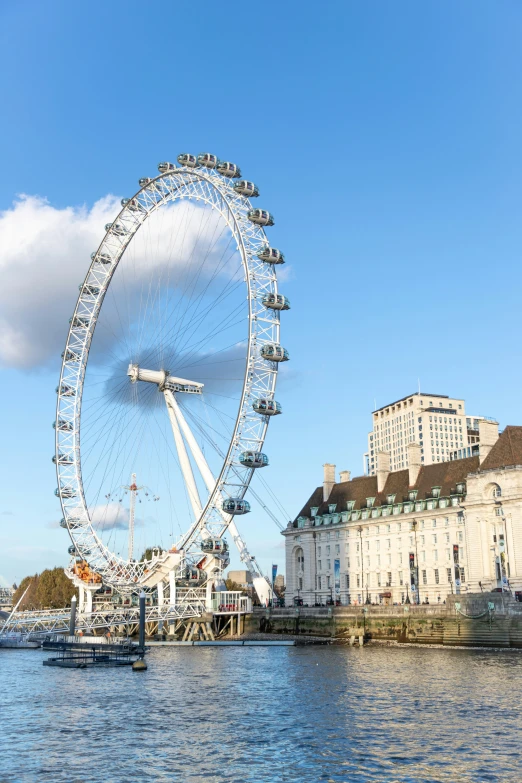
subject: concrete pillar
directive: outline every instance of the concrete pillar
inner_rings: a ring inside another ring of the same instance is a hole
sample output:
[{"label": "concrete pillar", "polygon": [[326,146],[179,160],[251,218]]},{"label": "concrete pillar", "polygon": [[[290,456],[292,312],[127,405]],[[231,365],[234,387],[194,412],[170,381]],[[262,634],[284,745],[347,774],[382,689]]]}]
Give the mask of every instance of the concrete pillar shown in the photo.
[{"label": "concrete pillar", "polygon": [[377,454],[377,467],[376,471],[377,477],[377,490],[379,493],[383,491],[388,477],[390,473],[390,452],[380,451]]},{"label": "concrete pillar", "polygon": [[323,483],[323,500],[325,503],[328,499],[335,483],[335,471],[336,465],[327,463],[323,465],[324,476]]},{"label": "concrete pillar", "polygon": [[172,607],[176,604],[176,592],[175,573],[173,569],[169,573],[169,579],[170,597],[169,602]]},{"label": "concrete pillar", "polygon": [[409,478],[409,486],[411,487],[415,485],[422,465],[421,456],[421,449],[420,445],[414,442],[409,442],[407,447]]},{"label": "concrete pillar", "polygon": [[164,602],[164,586],[162,581],[159,581],[157,585],[158,606],[162,606]]}]

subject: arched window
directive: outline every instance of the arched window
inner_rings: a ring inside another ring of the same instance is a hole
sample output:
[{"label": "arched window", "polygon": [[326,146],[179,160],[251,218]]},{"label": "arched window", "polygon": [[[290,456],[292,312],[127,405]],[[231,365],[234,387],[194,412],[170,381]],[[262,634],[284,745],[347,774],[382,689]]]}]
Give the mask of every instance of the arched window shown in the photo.
[{"label": "arched window", "polygon": [[492,494],[494,498],[498,498],[502,496],[502,491],[500,487],[501,486],[495,485],[493,487]]}]

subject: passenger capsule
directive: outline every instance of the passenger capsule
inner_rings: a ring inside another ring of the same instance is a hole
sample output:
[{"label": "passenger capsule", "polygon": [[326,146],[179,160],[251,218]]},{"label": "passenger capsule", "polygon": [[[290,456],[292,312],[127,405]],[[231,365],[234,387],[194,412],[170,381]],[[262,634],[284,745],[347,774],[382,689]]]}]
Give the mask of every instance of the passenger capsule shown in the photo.
[{"label": "passenger capsule", "polygon": [[69,486],[62,486],[55,489],[54,493],[57,497],[68,498],[72,498],[76,497],[76,490]]},{"label": "passenger capsule", "polygon": [[116,223],[109,223],[105,225],[105,230],[117,236],[122,236],[127,235],[128,231],[122,224]]},{"label": "passenger capsule", "polygon": [[71,529],[76,529],[80,527],[81,527],[81,523],[80,519],[71,517],[69,517],[68,521],[68,525],[64,518],[61,519],[60,525],[63,527],[68,527]]},{"label": "passenger capsule", "polygon": [[164,174],[176,168],[175,164],[174,164],[170,162],[162,162],[158,164],[158,171],[162,174]]},{"label": "passenger capsule", "polygon": [[260,398],[255,400],[252,404],[254,411],[263,415],[269,416],[273,416],[282,413],[282,407],[280,403],[272,399],[264,398]]},{"label": "passenger capsule", "polygon": [[197,163],[208,168],[213,169],[217,167],[218,163],[218,159],[215,155],[208,153],[202,153],[197,156]]},{"label": "passenger capsule", "polygon": [[252,451],[245,451],[240,454],[239,459],[240,462],[243,466],[251,468],[260,468],[268,466],[269,462],[268,457],[264,453]]},{"label": "passenger capsule", "polygon": [[84,329],[88,328],[89,324],[89,318],[79,316],[75,316],[71,318],[70,317],[69,322],[73,328],[79,328]]},{"label": "passenger capsule", "polygon": [[145,211],[144,207],[140,203],[137,199],[133,198],[127,198],[121,200],[121,206],[126,207],[131,211],[135,212],[140,211]]},{"label": "passenger capsule", "polygon": [[215,553],[220,554],[226,552],[228,548],[227,542],[220,538],[209,538],[202,541],[201,546],[201,551],[208,553]]},{"label": "passenger capsule", "polygon": [[63,419],[59,419],[53,423],[53,428],[59,431],[63,431],[68,432],[73,431],[74,427],[72,422]]},{"label": "passenger capsule", "polygon": [[269,293],[263,297],[262,302],[265,307],[269,309],[278,310],[290,310],[290,302],[288,298],[280,294]]},{"label": "passenger capsule", "polygon": [[267,263],[274,264],[283,264],[285,258],[283,253],[277,249],[266,246],[257,254],[257,258]]},{"label": "passenger capsule", "polygon": [[204,571],[196,567],[187,566],[182,573],[180,578],[176,579],[176,583],[181,586],[193,586],[197,585],[201,583],[206,580],[206,575]]},{"label": "passenger capsule", "polygon": [[228,498],[223,501],[222,506],[223,511],[229,514],[234,515],[242,515],[246,514],[250,512],[250,504],[246,500],[239,498]]},{"label": "passenger capsule", "polygon": [[88,284],[82,284],[78,287],[80,291],[87,296],[91,296],[96,297],[100,292],[100,288],[96,286]]},{"label": "passenger capsule", "polygon": [[67,396],[71,397],[76,395],[76,391],[75,388],[63,383],[55,389],[56,393],[60,393],[61,396]]},{"label": "passenger capsule", "polygon": [[198,163],[196,156],[188,153],[183,153],[179,155],[178,154],[177,159],[178,163],[182,166],[187,166],[185,167],[193,168],[197,167]]},{"label": "passenger capsule", "polygon": [[65,350],[67,351],[62,352],[61,357],[66,362],[79,362],[81,358],[80,354],[70,349]]},{"label": "passenger capsule", "polygon": [[61,465],[68,464],[73,464],[73,457],[69,454],[61,454],[61,452],[58,456],[58,461],[56,455],[53,455],[52,459],[52,463]]},{"label": "passenger capsule", "polygon": [[139,179],[139,187],[142,188],[149,184],[152,180],[152,179],[148,177],[144,177]]},{"label": "passenger capsule", "polygon": [[275,362],[281,362],[288,361],[290,357],[288,351],[278,344],[272,343],[267,343],[262,347],[260,352],[262,357],[267,360]]},{"label": "passenger capsule", "polygon": [[96,261],[105,265],[113,263],[111,256],[106,253],[93,252],[91,255],[91,260]]},{"label": "passenger capsule", "polygon": [[241,176],[241,172],[239,168],[236,164],[229,162],[221,161],[216,165],[216,170],[222,175],[229,178],[238,178]]},{"label": "passenger capsule", "polygon": [[274,226],[274,218],[272,214],[265,210],[259,209],[252,209],[247,214],[247,218],[253,223],[257,225],[266,226]]},{"label": "passenger capsule", "polygon": [[68,527],[67,523],[65,519],[66,518],[62,518],[59,523],[61,528],[67,529]]},{"label": "passenger capsule", "polygon": [[240,180],[233,185],[234,190],[241,195],[250,198],[259,196],[259,191],[256,185],[252,182],[244,180]]},{"label": "passenger capsule", "polygon": [[74,556],[75,556],[77,551],[75,546],[73,545],[72,545],[68,547],[68,551],[69,555]]}]

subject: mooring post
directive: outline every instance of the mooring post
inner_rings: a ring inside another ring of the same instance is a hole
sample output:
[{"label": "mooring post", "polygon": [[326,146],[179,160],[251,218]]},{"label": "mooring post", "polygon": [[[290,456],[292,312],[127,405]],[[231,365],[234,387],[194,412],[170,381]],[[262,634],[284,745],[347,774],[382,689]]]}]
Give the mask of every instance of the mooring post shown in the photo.
[{"label": "mooring post", "polygon": [[139,597],[139,647],[141,651],[144,651],[145,645],[145,608],[146,596],[143,590]]},{"label": "mooring post", "polygon": [[76,618],[77,600],[76,595],[73,595],[71,602],[70,616],[69,631],[69,636],[74,637],[75,635]]}]

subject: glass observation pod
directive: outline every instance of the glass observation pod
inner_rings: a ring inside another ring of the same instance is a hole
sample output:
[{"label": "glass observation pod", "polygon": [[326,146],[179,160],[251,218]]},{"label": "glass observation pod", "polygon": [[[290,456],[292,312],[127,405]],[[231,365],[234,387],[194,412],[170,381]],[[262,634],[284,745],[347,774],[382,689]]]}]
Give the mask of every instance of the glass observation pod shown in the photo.
[{"label": "glass observation pod", "polygon": [[127,229],[122,225],[118,223],[109,223],[105,225],[105,230],[112,233],[117,236],[123,236],[128,233]]},{"label": "glass observation pod", "polygon": [[67,349],[67,350],[61,353],[61,358],[66,360],[64,361],[68,362],[79,362],[80,360],[80,355],[76,353],[70,349]]},{"label": "glass observation pod", "polygon": [[100,289],[99,287],[88,284],[80,284],[79,289],[83,293],[88,296],[98,296]]},{"label": "glass observation pod", "polygon": [[201,542],[201,551],[208,553],[222,553],[228,551],[228,546],[226,542],[222,539],[218,538],[209,538]]},{"label": "glass observation pod", "polygon": [[55,496],[65,498],[72,498],[76,497],[76,491],[72,487],[64,486],[62,487],[56,488],[54,492]]},{"label": "glass observation pod", "polygon": [[255,399],[252,405],[254,411],[263,415],[272,416],[277,415],[282,413],[282,407],[280,403],[272,399],[263,398]]},{"label": "glass observation pod", "polygon": [[245,196],[250,198],[259,196],[259,191],[256,185],[252,182],[244,180],[240,180],[233,185],[234,190],[241,195]]},{"label": "glass observation pod", "polygon": [[[68,553],[72,556],[79,555],[75,546],[73,545],[72,545],[68,547]],[[88,549],[84,549],[82,552],[82,556],[89,556],[92,552]]]},{"label": "glass observation pod", "polygon": [[222,507],[223,511],[229,514],[234,515],[242,515],[246,514],[250,512],[250,504],[246,500],[239,498],[228,498],[223,501]]},{"label": "glass observation pod", "polygon": [[290,310],[290,300],[283,295],[279,294],[269,293],[263,297],[262,302],[265,307],[270,309],[277,310]]},{"label": "glass observation pod", "polygon": [[224,161],[220,161],[216,167],[217,170],[220,174],[229,178],[238,178],[241,176],[241,172],[239,168],[236,164],[229,162]]},{"label": "glass observation pod", "polygon": [[259,209],[252,209],[247,214],[247,218],[253,223],[257,225],[266,226],[274,226],[274,218],[272,214],[265,210]]},{"label": "glass observation pod", "polygon": [[72,387],[66,384],[61,384],[61,386],[57,386],[55,390],[56,393],[60,393],[63,396],[75,396],[76,394],[76,390]]},{"label": "glass observation pod", "polygon": [[140,188],[142,188],[149,184],[152,180],[151,178],[147,177],[142,177],[144,178],[140,178],[138,182]]},{"label": "glass observation pod", "polygon": [[180,578],[176,579],[176,583],[181,586],[193,586],[199,584],[204,581],[205,577],[205,573],[200,569],[196,567],[186,567],[183,572]]},{"label": "glass observation pod", "polygon": [[208,168],[213,169],[217,168],[218,162],[218,158],[214,155],[210,153],[202,153],[197,156],[197,163]]},{"label": "glass observation pod", "polygon": [[134,198],[125,198],[121,200],[121,206],[126,207],[131,211],[144,211],[144,207]]},{"label": "glass observation pod", "polygon": [[58,421],[53,422],[53,429],[59,429],[57,430],[62,431],[69,432],[74,430],[72,422],[61,419],[58,419]]},{"label": "glass observation pod", "polygon": [[262,346],[260,353],[263,358],[275,362],[281,362],[288,361],[290,357],[288,351],[278,344],[273,343],[269,343]]},{"label": "glass observation pod", "polygon": [[167,172],[175,169],[176,167],[173,163],[169,162],[160,162],[157,167],[159,172],[162,174],[168,173]]},{"label": "glass observation pod", "polygon": [[106,253],[100,253],[94,252],[92,253],[91,254],[91,260],[99,262],[103,264],[108,264],[112,263],[112,261],[111,256]]},{"label": "glass observation pod", "polygon": [[274,264],[283,264],[285,260],[284,254],[280,250],[266,246],[257,254],[257,258],[267,263]]},{"label": "glass observation pod", "polygon": [[196,156],[188,153],[183,153],[177,156],[177,160],[180,165],[188,167],[193,168],[197,167],[198,163]]},{"label": "glass observation pod", "polygon": [[84,329],[89,327],[89,319],[84,317],[79,316],[75,316],[69,319],[69,324],[71,324],[73,328],[80,328]]},{"label": "glass observation pod", "polygon": [[251,468],[260,468],[268,466],[269,462],[268,457],[264,453],[251,451],[245,451],[240,454],[239,459],[240,462],[243,466]]},{"label": "glass observation pod", "polygon": [[[63,454],[59,454],[58,457],[58,464],[73,464],[73,457],[69,454],[70,455]],[[52,460],[52,461],[56,465],[57,461],[56,455],[53,455]]]}]

